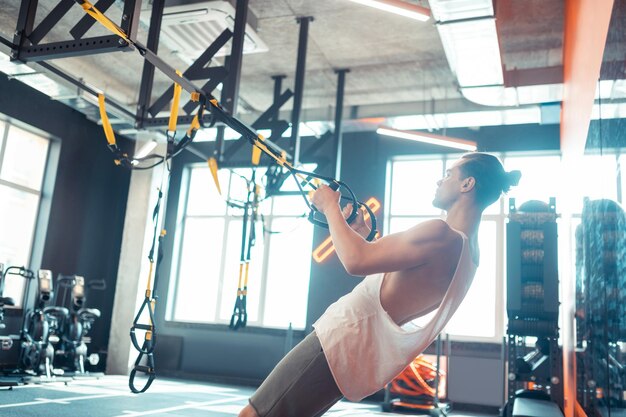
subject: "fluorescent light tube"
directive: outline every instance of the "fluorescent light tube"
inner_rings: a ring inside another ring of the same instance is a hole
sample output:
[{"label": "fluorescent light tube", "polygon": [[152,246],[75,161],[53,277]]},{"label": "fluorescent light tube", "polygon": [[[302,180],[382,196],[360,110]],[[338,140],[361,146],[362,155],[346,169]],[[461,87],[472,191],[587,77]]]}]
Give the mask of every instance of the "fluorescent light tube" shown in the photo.
[{"label": "fluorescent light tube", "polygon": [[422,21],[426,21],[430,19],[430,10],[426,8],[399,0],[350,0],[356,3],[375,8],[417,20]]},{"label": "fluorescent light tube", "polygon": [[142,145],[142,147],[135,153],[134,158],[136,159],[140,159],[145,157],[153,150],[157,147],[157,142],[153,140],[152,140]]},{"label": "fluorescent light tube", "polygon": [[443,136],[430,134],[419,132],[404,131],[385,127],[379,127],[376,132],[379,134],[410,140],[436,145],[454,148],[469,151],[475,151],[478,147],[476,142]]}]

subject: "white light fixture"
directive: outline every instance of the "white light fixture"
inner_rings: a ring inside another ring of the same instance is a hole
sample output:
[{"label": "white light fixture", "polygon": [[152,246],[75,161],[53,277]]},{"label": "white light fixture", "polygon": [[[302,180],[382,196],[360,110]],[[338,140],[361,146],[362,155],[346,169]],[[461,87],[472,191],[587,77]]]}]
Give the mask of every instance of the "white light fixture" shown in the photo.
[{"label": "white light fixture", "polygon": [[431,134],[393,129],[386,127],[379,127],[376,132],[379,134],[410,140],[436,145],[469,151],[475,151],[477,148],[477,143],[472,141]]},{"label": "white light fixture", "polygon": [[430,10],[426,8],[399,0],[350,0],[356,3],[371,7],[421,21],[426,21],[430,19]]},{"label": "white light fixture", "polygon": [[144,143],[139,150],[135,153],[134,158],[136,159],[140,159],[145,157],[152,151],[157,147],[157,143],[155,140],[151,140],[151,141]]}]

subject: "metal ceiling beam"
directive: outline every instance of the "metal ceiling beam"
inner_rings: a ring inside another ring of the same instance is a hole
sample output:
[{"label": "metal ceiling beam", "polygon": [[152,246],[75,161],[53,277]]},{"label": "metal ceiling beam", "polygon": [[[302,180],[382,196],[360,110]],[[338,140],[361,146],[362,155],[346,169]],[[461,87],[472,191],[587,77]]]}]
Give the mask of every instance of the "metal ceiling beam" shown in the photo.
[{"label": "metal ceiling beam", "polygon": [[232,46],[227,68],[229,76],[224,83],[224,87],[222,91],[221,101],[222,105],[232,116],[236,116],[237,110],[241,70],[242,64],[243,50],[245,35],[245,29],[247,21],[249,0],[237,0],[236,5],[235,20],[234,24]]},{"label": "metal ceiling beam", "polygon": [[[34,28],[34,22],[37,11],[38,0],[22,0],[21,6],[13,42],[16,47],[12,52],[11,57],[22,62],[38,62],[44,60],[80,56],[117,51],[127,51],[131,49],[124,40],[115,35],[95,37],[84,39],[77,39],[43,44],[39,43],[50,31],[67,13],[75,2],[68,0],[61,0],[43,20]],[[125,3],[121,26],[133,39],[136,34],[141,4],[141,0],[127,0]]]},{"label": "metal ceiling beam", "polygon": [[[231,53],[225,60],[225,65],[228,71],[228,76],[224,82],[221,97],[221,103],[224,109],[233,116],[236,116],[238,101],[240,76],[241,72],[243,49],[248,11],[248,0],[237,0],[235,7],[235,17],[234,30]],[[217,132],[215,151],[215,156],[218,161],[223,162],[223,154],[225,147],[224,139],[225,131],[225,127],[219,126]]]},{"label": "metal ceiling beam", "polygon": [[[284,132],[288,129],[289,125],[290,124],[285,121],[277,119],[276,115],[278,114],[279,110],[294,94],[288,89],[275,99],[274,103],[253,122],[251,126],[254,130],[267,129],[272,129],[272,135],[267,139],[274,141],[279,140]],[[231,158],[244,143],[248,143],[247,138],[241,137],[230,145],[223,155],[222,159],[227,160]]]},{"label": "metal ceiling beam", "polygon": [[[140,89],[137,107],[135,127],[139,128],[143,128],[143,121],[147,116],[147,108],[151,99],[154,80],[154,73],[155,69],[154,65],[145,60],[142,73]],[[161,25],[165,0],[155,0],[153,4],[147,42],[147,47],[157,53],[158,47],[161,29]]]},{"label": "metal ceiling beam", "polygon": [[338,76],[338,81],[336,98],[335,119],[334,142],[334,149],[333,170],[335,179],[340,180],[342,147],[342,138],[343,106],[345,90],[345,75],[351,70],[347,69],[340,69],[335,71]]},{"label": "metal ceiling beam", "polygon": [[[183,74],[184,77],[190,80],[197,80],[206,79],[211,73],[211,69],[205,68],[217,53],[231,38],[234,34],[226,28],[213,42]],[[152,116],[156,116],[171,100],[173,92],[173,84],[149,107],[148,111]],[[203,89],[203,91],[210,93],[212,91],[207,91]]]},{"label": "metal ceiling beam", "polygon": [[38,0],[22,0],[19,13],[13,40],[14,48],[11,53],[11,59],[21,59],[20,54],[21,49],[27,42],[27,38],[32,32],[38,4]]},{"label": "metal ceiling beam", "polygon": [[[78,39],[82,38],[85,34],[96,22],[91,16],[85,14],[79,21],[70,31],[70,33],[74,39]],[[93,5],[100,11],[104,13],[109,9],[111,5],[115,3],[115,0],[100,0]]]},{"label": "metal ceiling beam", "polygon": [[136,39],[140,19],[140,15],[142,0],[124,0],[124,6],[121,25],[120,26],[130,39]]},{"label": "metal ceiling beam", "polygon": [[311,16],[301,17],[296,19],[300,25],[298,49],[294,95],[294,100],[292,114],[292,131],[290,147],[290,151],[294,156],[294,165],[298,165],[300,148],[300,140],[299,131],[300,115],[302,107],[304,84],[306,68],[306,58],[309,23],[315,19]]},{"label": "metal ceiling beam", "polygon": [[27,38],[35,45],[37,45],[61,19],[71,8],[75,4],[75,0],[62,0],[52,10],[40,23]]},{"label": "metal ceiling beam", "polygon": [[56,59],[79,56],[92,55],[102,53],[115,52],[119,51],[124,52],[133,50],[124,40],[115,35],[109,35],[78,40],[71,40],[37,45],[26,47],[22,47],[17,54],[19,60],[25,62],[38,62],[52,59]]}]

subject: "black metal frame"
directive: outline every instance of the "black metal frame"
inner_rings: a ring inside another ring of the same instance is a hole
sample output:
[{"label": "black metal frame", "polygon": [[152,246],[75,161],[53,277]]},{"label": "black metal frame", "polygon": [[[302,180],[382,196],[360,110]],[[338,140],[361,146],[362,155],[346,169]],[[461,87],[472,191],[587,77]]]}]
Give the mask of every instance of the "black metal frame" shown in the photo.
[{"label": "black metal frame", "polygon": [[306,56],[308,40],[308,35],[309,23],[315,19],[311,16],[301,17],[296,19],[300,25],[298,49],[295,82],[295,87],[294,100],[292,114],[292,126],[290,152],[295,155],[294,163],[297,165],[299,161],[300,146],[299,125],[303,98],[304,84],[306,68]]},{"label": "black metal frame", "polygon": [[[11,54],[12,59],[28,62],[33,62],[66,57],[79,56],[116,51],[127,51],[132,50],[125,41],[117,36],[113,35],[82,38],[86,31],[95,23],[95,19],[83,20],[79,21],[70,31],[74,39],[65,41],[39,44],[49,32],[69,11],[76,2],[72,0],[61,0],[43,20],[35,28],[34,24],[38,6],[38,0],[22,0],[13,41],[14,48]],[[126,0],[120,26],[133,40],[136,36],[139,19],[139,11],[141,7],[141,0]],[[98,4],[104,1],[106,8],[110,7],[109,0],[101,0]]]},{"label": "black metal frame", "polygon": [[[173,85],[151,103],[155,66],[171,79],[176,79],[186,91],[198,90],[190,81],[207,80],[200,90],[209,95],[221,82],[224,86],[220,103],[227,112],[233,115],[237,113],[239,85],[248,8],[248,0],[237,0],[234,31],[225,30],[180,77],[156,55],[158,45],[165,0],[154,0],[147,45],[142,53],[146,59],[143,69],[137,109],[134,115],[112,99],[107,100],[111,105],[134,119],[136,128],[150,128],[166,126],[170,118],[156,116],[171,101]],[[35,62],[91,94],[98,94],[79,81],[43,61],[67,57],[82,56],[118,51],[130,51],[141,45],[135,42],[142,0],[125,0],[120,27],[134,45],[116,35],[97,36],[84,38],[85,33],[97,22],[89,16],[82,17],[69,32],[72,39],[57,42],[41,43],[49,32],[70,10],[77,0],[60,0],[35,28],[35,21],[39,0],[22,0],[13,41],[3,42],[12,48],[11,59],[26,62]],[[294,92],[288,89],[281,93],[284,75],[274,76],[274,103],[251,125],[255,129],[272,129],[271,139],[276,140],[289,128],[289,122],[279,119],[279,110],[290,98],[294,98],[291,120],[292,133],[288,153],[297,165],[300,158],[299,124],[303,98],[309,23],[315,19],[310,16],[296,18],[300,28]],[[335,156],[341,151],[341,123],[345,74],[349,70],[338,70],[339,81],[335,122]],[[223,153],[223,125],[215,152],[219,162],[231,156],[240,148],[244,140],[231,143]],[[214,56],[232,37],[232,50],[223,67],[206,67]],[[183,107],[185,114],[178,116],[178,124],[189,124],[193,119],[192,113],[200,103],[189,101]],[[113,4],[115,0],[98,0],[93,6],[105,13]],[[310,156],[318,149],[309,149],[306,154]],[[207,114],[204,121],[209,121],[211,116]],[[339,172],[339,165],[335,165],[335,171]]]},{"label": "black metal frame", "polygon": [[[510,218],[507,226],[507,312],[509,319],[506,341],[507,348],[508,378],[507,400],[511,404],[528,381],[549,388],[549,398],[562,408],[564,403],[562,353],[558,343],[559,336],[558,317],[559,310],[558,287],[558,254],[555,198],[550,198],[550,213],[541,213],[555,216],[553,220],[523,224],[514,217],[517,211],[514,198],[509,199]],[[543,338],[548,342],[547,364],[529,372],[517,372],[516,362],[530,352],[525,343],[527,337]],[[529,269],[529,264],[524,261],[522,254],[524,247],[521,236],[523,230],[532,231],[541,234],[540,259]],[[523,284],[530,282],[540,289],[532,299],[532,304],[524,294]]]}]

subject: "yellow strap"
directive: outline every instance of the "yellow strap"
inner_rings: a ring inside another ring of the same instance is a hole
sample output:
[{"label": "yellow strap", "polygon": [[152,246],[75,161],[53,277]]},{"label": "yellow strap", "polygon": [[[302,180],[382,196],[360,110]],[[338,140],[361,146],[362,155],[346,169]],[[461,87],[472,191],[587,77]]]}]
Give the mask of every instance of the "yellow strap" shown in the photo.
[{"label": "yellow strap", "polygon": [[221,195],[221,188],[219,183],[218,174],[218,169],[217,160],[213,157],[212,157],[207,160],[212,175],[219,194]]},{"label": "yellow strap", "polygon": [[198,120],[198,115],[196,114],[193,119],[191,124],[188,130],[187,131],[187,136],[191,136],[194,130],[198,130],[200,127],[199,118]]},{"label": "yellow strap", "polygon": [[85,0],[81,5],[84,11],[104,26],[109,30],[115,34],[130,42],[130,40],[123,30],[92,5],[89,1]]},{"label": "yellow strap", "polygon": [[[179,109],[180,97],[182,91],[182,87],[178,83],[174,83],[174,91],[173,95],[172,106],[169,121],[168,130],[172,132],[176,131],[177,121]],[[176,74],[182,78],[182,73],[176,69]]]},{"label": "yellow strap", "polygon": [[[260,162],[261,153],[261,149],[257,146],[253,146],[252,151],[252,156],[251,161],[253,165],[258,166]],[[258,140],[260,141],[264,141],[264,137],[263,136],[259,134],[258,136]]]},{"label": "yellow strap", "polygon": [[110,122],[107,115],[105,105],[105,96],[102,94],[98,94],[99,107],[101,119],[104,131],[108,144],[112,146],[117,144],[116,143],[115,135]]},{"label": "yellow strap", "polygon": [[[151,281],[153,270],[153,266],[154,262],[152,260],[149,264],[149,271],[147,284],[146,289],[146,293],[147,295],[151,288]],[[148,294],[147,296],[149,297]]]},{"label": "yellow strap", "polygon": [[239,268],[239,275],[238,282],[237,295],[241,295],[242,287],[242,281],[243,269],[243,265],[244,264],[240,263]]},{"label": "yellow strap", "polygon": [[249,266],[249,260],[245,265],[245,275],[244,284],[244,288],[247,288],[248,284],[248,280]]}]

